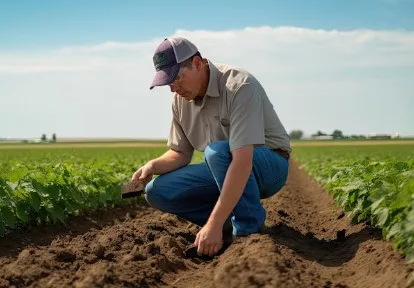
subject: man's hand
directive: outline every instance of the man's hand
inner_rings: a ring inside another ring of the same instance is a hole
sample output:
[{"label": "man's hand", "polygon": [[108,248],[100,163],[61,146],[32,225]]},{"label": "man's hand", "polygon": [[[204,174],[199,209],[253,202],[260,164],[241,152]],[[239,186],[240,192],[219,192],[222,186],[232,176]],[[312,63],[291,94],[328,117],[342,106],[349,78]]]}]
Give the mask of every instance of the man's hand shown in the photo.
[{"label": "man's hand", "polygon": [[131,179],[132,180],[144,180],[145,183],[148,183],[152,178],[154,174],[153,169],[152,163],[150,162],[148,162],[148,163],[138,169],[133,175]]},{"label": "man's hand", "polygon": [[202,256],[203,254],[211,256],[211,257],[218,253],[218,252],[222,247],[222,236],[223,238],[222,231],[223,227],[219,225],[214,225],[207,223],[197,234],[194,244],[197,248],[197,252],[199,256]]}]

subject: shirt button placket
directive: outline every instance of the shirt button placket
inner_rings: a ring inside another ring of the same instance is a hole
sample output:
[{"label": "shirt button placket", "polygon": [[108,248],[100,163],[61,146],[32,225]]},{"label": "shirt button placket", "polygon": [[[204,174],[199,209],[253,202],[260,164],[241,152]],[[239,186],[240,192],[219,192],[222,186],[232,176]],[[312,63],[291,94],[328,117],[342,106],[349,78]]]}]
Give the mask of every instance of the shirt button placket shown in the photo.
[{"label": "shirt button placket", "polygon": [[211,131],[209,129],[209,124],[208,119],[209,121],[209,115],[206,115],[206,104],[205,102],[201,109],[202,113],[202,117],[205,124],[204,125],[206,130],[205,132],[207,137],[207,141],[210,142],[211,142]]}]

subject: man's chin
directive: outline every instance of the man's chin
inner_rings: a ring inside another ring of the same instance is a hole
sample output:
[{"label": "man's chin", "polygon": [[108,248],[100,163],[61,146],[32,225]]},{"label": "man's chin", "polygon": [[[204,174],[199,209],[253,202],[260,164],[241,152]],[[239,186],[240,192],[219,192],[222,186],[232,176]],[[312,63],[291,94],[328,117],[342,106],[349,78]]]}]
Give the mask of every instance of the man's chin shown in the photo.
[{"label": "man's chin", "polygon": [[190,102],[192,102],[194,99],[191,94],[187,93],[183,93],[185,94],[180,95],[181,97]]}]

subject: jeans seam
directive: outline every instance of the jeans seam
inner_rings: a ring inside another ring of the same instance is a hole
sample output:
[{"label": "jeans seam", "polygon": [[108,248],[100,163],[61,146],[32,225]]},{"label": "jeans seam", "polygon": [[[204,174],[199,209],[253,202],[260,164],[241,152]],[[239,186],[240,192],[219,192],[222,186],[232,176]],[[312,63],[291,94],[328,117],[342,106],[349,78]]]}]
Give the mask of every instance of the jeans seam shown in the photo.
[{"label": "jeans seam", "polygon": [[280,181],[280,180],[286,176],[287,176],[288,172],[288,170],[285,171],[287,172],[285,172],[278,177],[277,179],[276,177],[276,182]]},{"label": "jeans seam", "polygon": [[[257,217],[254,217],[256,216],[252,214],[251,211],[250,207],[247,205],[248,204],[244,202],[246,201],[242,196],[241,200],[245,203],[243,203],[245,207],[246,207],[248,211],[249,217],[254,218],[257,222]],[[258,222],[255,224],[258,225]],[[232,213],[234,214],[233,211]]]}]

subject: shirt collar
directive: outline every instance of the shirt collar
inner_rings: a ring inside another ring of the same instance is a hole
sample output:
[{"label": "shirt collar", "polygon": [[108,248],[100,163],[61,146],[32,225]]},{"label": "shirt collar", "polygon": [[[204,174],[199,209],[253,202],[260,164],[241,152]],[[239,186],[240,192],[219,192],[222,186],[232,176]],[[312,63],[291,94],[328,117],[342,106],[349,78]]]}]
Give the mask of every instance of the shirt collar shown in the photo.
[{"label": "shirt collar", "polygon": [[220,96],[218,86],[219,85],[218,80],[218,76],[219,72],[217,67],[209,60],[208,59],[209,70],[210,68],[210,73],[209,82],[206,94],[207,95],[211,97],[218,97]]}]

